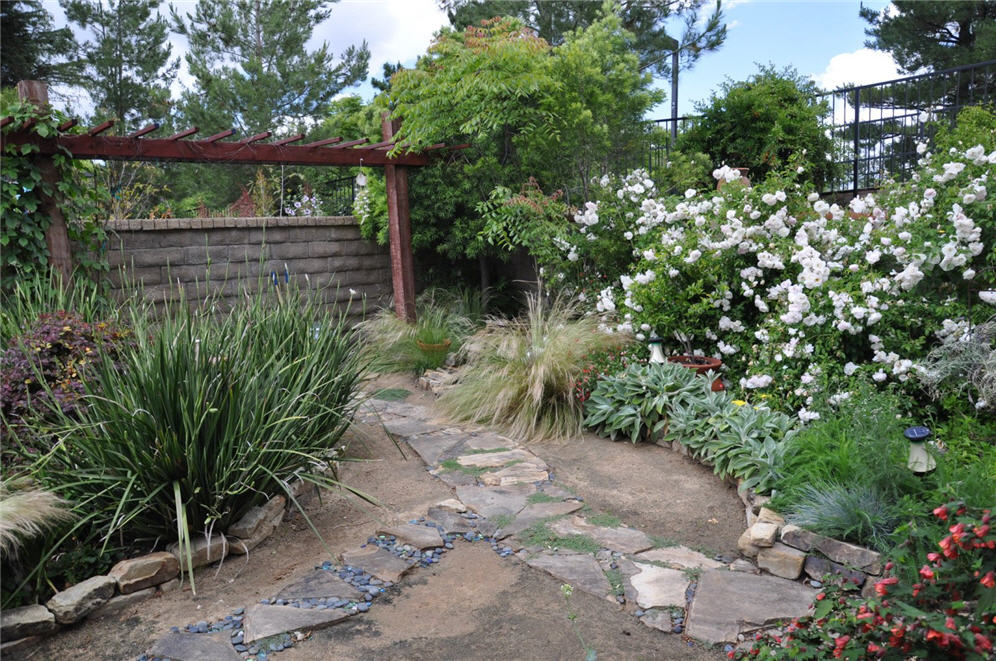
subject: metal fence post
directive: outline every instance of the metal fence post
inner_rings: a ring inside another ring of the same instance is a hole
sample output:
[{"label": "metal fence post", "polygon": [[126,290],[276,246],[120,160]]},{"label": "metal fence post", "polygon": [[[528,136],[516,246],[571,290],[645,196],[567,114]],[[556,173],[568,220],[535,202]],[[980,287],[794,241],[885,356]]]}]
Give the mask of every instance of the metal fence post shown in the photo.
[{"label": "metal fence post", "polygon": [[854,151],[853,160],[853,194],[857,197],[859,184],[858,179],[859,175],[860,135],[860,88],[855,88],[854,106],[854,130],[853,147]]}]

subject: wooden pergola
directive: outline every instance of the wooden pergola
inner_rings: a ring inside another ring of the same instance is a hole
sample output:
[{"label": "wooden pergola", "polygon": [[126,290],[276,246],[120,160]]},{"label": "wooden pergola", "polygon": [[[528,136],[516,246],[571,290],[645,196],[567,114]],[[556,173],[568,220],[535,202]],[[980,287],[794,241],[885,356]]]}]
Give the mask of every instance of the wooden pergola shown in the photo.
[{"label": "wooden pergola", "polygon": [[[39,148],[35,154],[44,177],[54,190],[58,175],[51,157],[56,154],[67,154],[75,159],[268,165],[350,166],[384,167],[389,215],[389,240],[395,310],[399,316],[410,321],[415,321],[414,288],[408,182],[408,168],[429,165],[435,155],[449,149],[461,149],[467,146],[433,145],[419,152],[388,153],[397,146],[393,138],[400,126],[400,119],[390,120],[385,113],[382,122],[382,142],[370,143],[368,139],[348,140],[336,137],[303,144],[304,133],[268,142],[272,132],[266,131],[241,140],[223,141],[235,135],[234,128],[199,140],[190,138],[198,133],[198,127],[193,127],[164,138],[148,137],[160,126],[151,124],[126,136],[103,135],[115,124],[112,119],[78,134],[65,133],[77,125],[76,119],[62,123],[57,135],[45,139],[30,130],[30,124],[3,132],[0,146],[31,144]],[[62,272],[67,283],[72,268],[66,223],[57,201],[43,196],[41,211],[51,216],[51,224],[46,236],[52,266]],[[47,85],[36,81],[21,81],[18,85],[19,96],[40,108],[48,107]],[[15,120],[11,117],[0,119],[0,127],[5,128]]]}]

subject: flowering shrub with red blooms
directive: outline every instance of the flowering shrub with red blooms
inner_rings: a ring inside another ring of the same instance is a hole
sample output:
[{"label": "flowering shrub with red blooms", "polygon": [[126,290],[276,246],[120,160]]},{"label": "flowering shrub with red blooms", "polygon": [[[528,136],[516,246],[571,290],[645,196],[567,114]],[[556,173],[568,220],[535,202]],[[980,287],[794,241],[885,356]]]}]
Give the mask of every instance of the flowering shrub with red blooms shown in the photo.
[{"label": "flowering shrub with red blooms", "polygon": [[627,366],[641,360],[634,350],[626,349],[620,349],[595,353],[590,356],[580,375],[575,381],[572,391],[574,397],[578,404],[582,404],[589,399],[598,382],[602,378],[624,370]]},{"label": "flowering shrub with red blooms", "polygon": [[0,357],[0,438],[7,439],[12,433],[22,431],[33,416],[45,416],[54,404],[68,414],[76,409],[78,397],[83,393],[82,376],[88,366],[99,360],[117,355],[128,332],[106,322],[87,322],[73,312],[59,311],[42,315],[20,335],[12,339],[9,346]]},{"label": "flowering shrub with red blooms", "polygon": [[935,508],[934,515],[949,524],[948,535],[939,541],[939,552],[929,553],[921,570],[919,582],[908,584],[887,573],[894,567],[891,562],[886,565],[886,576],[874,583],[875,596],[868,599],[861,598],[853,584],[831,585],[817,596],[812,615],[794,620],[782,635],[759,634],[751,648],[729,653],[730,658],[751,659],[945,659],[993,659],[996,655],[996,536],[991,527],[991,510],[969,512],[963,504],[954,503]]}]

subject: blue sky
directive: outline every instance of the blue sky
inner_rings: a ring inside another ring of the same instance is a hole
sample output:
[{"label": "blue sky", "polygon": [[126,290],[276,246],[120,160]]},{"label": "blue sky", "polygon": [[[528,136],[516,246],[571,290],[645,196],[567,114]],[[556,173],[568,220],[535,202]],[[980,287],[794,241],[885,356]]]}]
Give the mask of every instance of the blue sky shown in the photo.
[{"label": "blue sky", "polygon": [[[864,49],[866,23],[858,17],[859,2],[855,0],[727,0],[723,5],[728,28],[728,40],[717,52],[704,54],[693,69],[679,75],[679,114],[694,113],[693,101],[703,100],[726,79],[741,80],[758,70],[755,63],[772,64],[779,68],[790,66],[830,88],[847,82],[870,83],[898,77],[895,66],[888,54]],[[340,52],[349,45],[366,40],[371,50],[370,74],[379,76],[382,63],[400,61],[410,66],[427,48],[435,31],[447,22],[435,0],[342,0],[335,5],[330,19],[316,27],[312,43],[328,42],[334,51]],[[64,23],[64,16],[56,0],[43,1],[58,23]],[[182,66],[180,74],[172,89],[176,95],[190,80]],[[649,113],[653,118],[670,116],[669,100]],[[368,99],[374,95],[368,82],[350,91]],[[172,0],[179,11],[192,10],[195,0]],[[173,36],[174,53],[181,55],[187,46],[181,37]],[[883,0],[866,0],[864,4],[880,11],[889,4]],[[83,109],[90,104],[80,98],[76,103]],[[658,81],[670,93],[670,81]]]}]

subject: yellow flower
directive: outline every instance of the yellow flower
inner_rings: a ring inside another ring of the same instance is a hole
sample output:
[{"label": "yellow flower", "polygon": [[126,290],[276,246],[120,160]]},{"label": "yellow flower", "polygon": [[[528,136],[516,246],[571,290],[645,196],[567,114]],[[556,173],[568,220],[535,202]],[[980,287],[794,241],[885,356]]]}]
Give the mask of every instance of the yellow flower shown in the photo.
[{"label": "yellow flower", "polygon": [[733,402],[732,403],[738,406],[743,406],[747,404],[747,402],[743,400],[733,400]]}]

